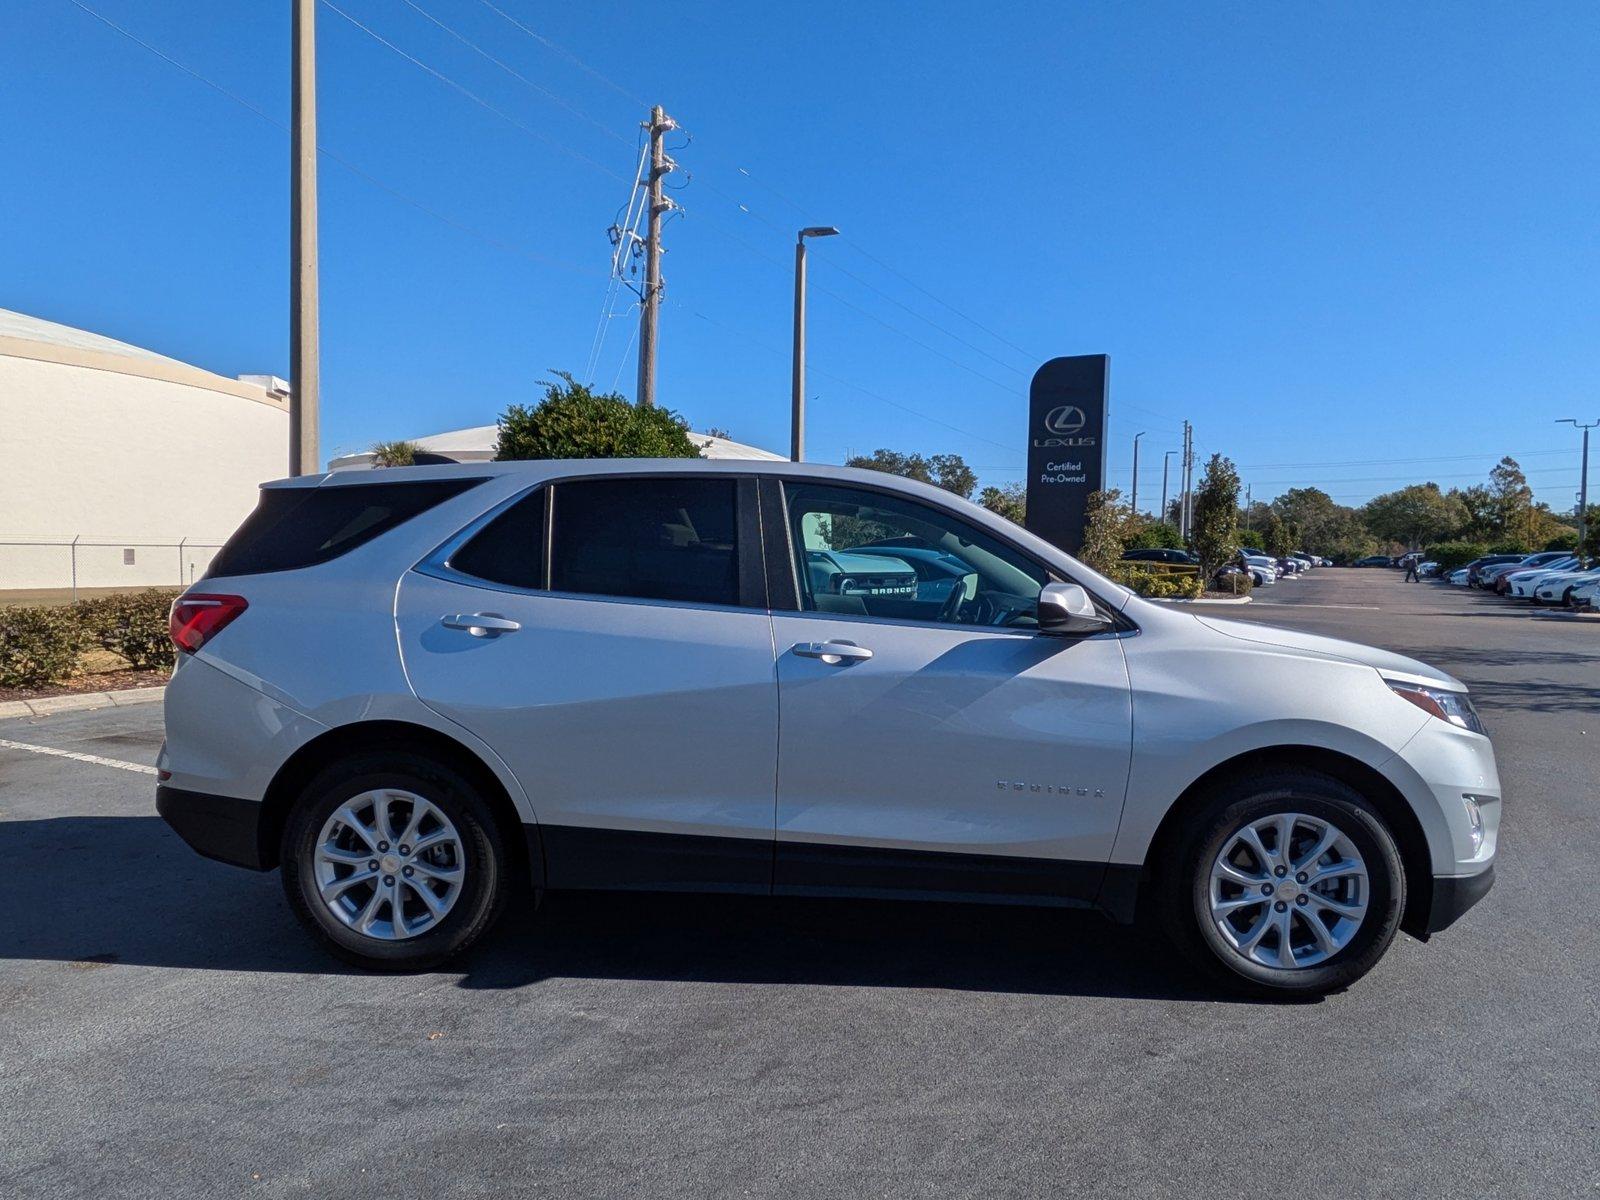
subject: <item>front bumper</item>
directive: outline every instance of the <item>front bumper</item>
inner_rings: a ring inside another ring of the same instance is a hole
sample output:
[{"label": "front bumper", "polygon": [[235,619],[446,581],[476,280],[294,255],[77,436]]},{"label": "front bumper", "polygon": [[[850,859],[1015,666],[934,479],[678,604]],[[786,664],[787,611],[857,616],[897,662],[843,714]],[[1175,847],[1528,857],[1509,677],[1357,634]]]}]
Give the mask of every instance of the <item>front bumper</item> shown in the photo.
[{"label": "front bumper", "polygon": [[1428,916],[1421,930],[1424,937],[1446,929],[1487,895],[1493,886],[1495,872],[1492,863],[1488,868],[1474,875],[1462,876],[1434,876]]},{"label": "front bumper", "polygon": [[222,862],[255,870],[266,870],[267,866],[260,842],[262,804],[258,802],[164,786],[157,787],[157,811],[191,848],[206,857]]}]

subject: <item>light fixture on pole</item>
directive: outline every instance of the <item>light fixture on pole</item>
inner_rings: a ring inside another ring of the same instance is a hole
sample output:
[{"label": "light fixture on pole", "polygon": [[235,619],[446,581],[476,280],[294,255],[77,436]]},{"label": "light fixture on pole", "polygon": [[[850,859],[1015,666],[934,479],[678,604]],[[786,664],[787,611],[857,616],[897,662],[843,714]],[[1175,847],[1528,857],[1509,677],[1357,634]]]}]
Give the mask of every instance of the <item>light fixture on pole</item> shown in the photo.
[{"label": "light fixture on pole", "polygon": [[1587,520],[1588,512],[1587,485],[1589,430],[1600,425],[1600,421],[1582,423],[1572,418],[1558,419],[1556,423],[1569,423],[1582,431],[1582,440],[1580,486],[1578,505],[1578,544],[1577,551],[1579,558],[1583,558],[1587,540]]},{"label": "light fixture on pole", "polygon": [[1138,471],[1140,439],[1146,434],[1142,431],[1135,435],[1133,443],[1133,459],[1130,509],[1136,517],[1138,513]]},{"label": "light fixture on pole", "polygon": [[806,293],[806,238],[839,235],[839,229],[819,226],[802,228],[798,234],[796,247],[791,409],[791,460],[797,462],[803,460],[805,429],[805,315]]}]

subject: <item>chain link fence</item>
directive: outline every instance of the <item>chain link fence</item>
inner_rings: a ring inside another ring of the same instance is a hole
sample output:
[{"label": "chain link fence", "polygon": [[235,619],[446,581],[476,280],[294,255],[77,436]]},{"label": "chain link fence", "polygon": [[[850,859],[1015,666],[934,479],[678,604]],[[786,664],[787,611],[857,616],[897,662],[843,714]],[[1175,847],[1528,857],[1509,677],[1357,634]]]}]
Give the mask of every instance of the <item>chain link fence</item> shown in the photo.
[{"label": "chain link fence", "polygon": [[87,596],[155,587],[186,587],[204,574],[221,544],[183,539],[173,542],[121,541],[79,537],[68,540],[0,540],[0,604],[66,603]]}]

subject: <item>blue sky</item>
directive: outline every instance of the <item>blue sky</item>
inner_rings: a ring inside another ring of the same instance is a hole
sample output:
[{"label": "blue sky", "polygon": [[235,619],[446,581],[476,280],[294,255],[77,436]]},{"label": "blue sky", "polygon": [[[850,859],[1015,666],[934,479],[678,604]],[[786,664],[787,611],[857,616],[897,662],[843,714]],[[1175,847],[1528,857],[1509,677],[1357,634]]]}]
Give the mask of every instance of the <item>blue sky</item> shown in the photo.
[{"label": "blue sky", "polygon": [[[1577,436],[1555,418],[1600,416],[1600,87],[1600,7],[1589,3],[1346,5],[823,3],[795,5],[492,2],[539,36],[522,31],[481,0],[336,0],[339,10],[465,89],[469,97],[381,44],[326,4],[320,7],[321,145],[368,177],[322,159],[323,453],[491,421],[507,403],[532,400],[552,367],[584,373],[606,297],[609,225],[629,194],[642,102],[663,102],[690,136],[674,138],[681,216],[668,225],[659,399],[693,421],[778,450],[787,446],[792,238],[801,223],[835,223],[847,236],[814,246],[810,316],[812,457],[834,460],[879,446],[962,454],[989,483],[1022,479],[1026,380],[1042,359],[1065,352],[1112,355],[1112,482],[1127,486],[1132,434],[1146,429],[1139,491],[1152,508],[1182,417],[1194,421],[1199,449],[1230,454],[1258,498],[1313,483],[1349,503],[1417,479],[1474,483],[1503,451],[1517,454],[1542,500],[1566,508],[1577,486]],[[12,0],[0,15],[0,123],[6,131],[0,304],[101,332],[227,373],[287,372],[288,0],[82,0],[88,6],[280,123],[272,124],[62,0]],[[618,303],[594,379],[632,394],[631,313]],[[525,77],[521,81],[427,19],[430,14]]]}]

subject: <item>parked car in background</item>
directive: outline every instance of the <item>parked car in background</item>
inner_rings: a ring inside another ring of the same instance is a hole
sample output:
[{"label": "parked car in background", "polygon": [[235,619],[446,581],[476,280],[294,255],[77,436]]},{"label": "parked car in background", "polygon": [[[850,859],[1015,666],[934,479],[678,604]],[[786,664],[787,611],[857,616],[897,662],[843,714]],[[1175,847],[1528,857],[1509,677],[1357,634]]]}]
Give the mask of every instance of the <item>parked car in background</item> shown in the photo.
[{"label": "parked car in background", "polygon": [[1450,572],[1447,576],[1446,579],[1449,584],[1455,586],[1467,586],[1469,570],[1466,566]]},{"label": "parked car in background", "polygon": [[1567,595],[1567,603],[1576,608],[1591,608],[1600,607],[1600,578],[1577,582]]},{"label": "parked car in background", "polygon": [[1469,565],[1469,585],[1474,587],[1478,586],[1482,573],[1486,570],[1505,564],[1521,562],[1525,556],[1520,554],[1496,554],[1481,557]]},{"label": "parked car in background", "polygon": [[1600,563],[1581,569],[1547,573],[1539,579],[1534,590],[1534,597],[1539,603],[1565,605],[1572,605],[1575,590],[1600,579]]},{"label": "parked car in background", "polygon": [[1423,561],[1418,564],[1417,571],[1419,577],[1432,577],[1438,574],[1440,565],[1437,561]]},{"label": "parked car in background", "polygon": [[1140,562],[1152,562],[1181,565],[1198,565],[1199,558],[1191,552],[1179,549],[1161,548],[1134,548],[1124,552],[1121,557],[1123,561]]},{"label": "parked car in background", "polygon": [[1569,556],[1563,551],[1539,553],[1527,556],[1519,562],[1497,566],[1480,573],[1480,587],[1500,595],[1507,594],[1509,576],[1518,572],[1557,564]]},{"label": "parked car in background", "polygon": [[806,551],[806,565],[810,586],[815,591],[844,596],[880,595],[905,597],[917,594],[918,575],[908,563],[898,558],[886,558],[879,555],[829,549]]},{"label": "parked car in background", "polygon": [[1357,567],[1387,567],[1393,565],[1390,556],[1382,555],[1370,555],[1357,560],[1350,565]]},{"label": "parked car in background", "polygon": [[[1448,926],[1491,888],[1502,798],[1493,749],[1462,682],[1426,664],[1379,649],[1150,604],[1005,519],[939,489],[885,474],[801,463],[685,460],[546,460],[312,475],[264,486],[258,507],[171,611],[178,665],[165,693],[166,740],[157,760],[157,810],[199,853],[259,871],[276,868],[295,916],[330,951],[365,968],[429,969],[476,941],[509,903],[530,911],[541,891],[571,889],[935,898],[1098,908],[1125,922],[1149,912],[1184,958],[1215,977],[1279,996],[1312,996],[1351,985],[1379,961],[1401,929],[1425,937]],[[906,592],[904,560],[853,548],[901,542],[958,558],[977,585],[928,602]],[[892,592],[844,585],[840,577],[896,579]]]},{"label": "parked car in background", "polygon": [[1251,574],[1253,585],[1258,587],[1274,585],[1280,577],[1280,571],[1275,561],[1264,555],[1247,555],[1243,556],[1242,567]]},{"label": "parked car in background", "polygon": [[1549,575],[1563,573],[1579,566],[1581,561],[1573,555],[1532,569],[1509,572],[1501,578],[1498,585],[1502,594],[1514,599],[1536,600],[1535,589]]},{"label": "parked car in background", "polygon": [[1473,585],[1484,590],[1493,590],[1494,583],[1500,574],[1511,570],[1528,568],[1539,564],[1533,561],[1537,556],[1533,555],[1496,555],[1490,557],[1476,568],[1471,577]]}]

